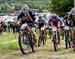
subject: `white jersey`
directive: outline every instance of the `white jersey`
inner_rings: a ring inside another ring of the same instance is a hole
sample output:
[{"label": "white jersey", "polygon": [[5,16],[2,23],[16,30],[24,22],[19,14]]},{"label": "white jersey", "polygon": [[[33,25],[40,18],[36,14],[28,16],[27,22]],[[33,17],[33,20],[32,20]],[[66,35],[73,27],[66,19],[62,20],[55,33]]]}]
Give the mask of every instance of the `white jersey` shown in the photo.
[{"label": "white jersey", "polygon": [[71,12],[71,15],[75,16],[75,8],[72,8],[70,12]]},{"label": "white jersey", "polygon": [[29,26],[25,23],[21,26],[21,29],[25,29],[25,27]]}]

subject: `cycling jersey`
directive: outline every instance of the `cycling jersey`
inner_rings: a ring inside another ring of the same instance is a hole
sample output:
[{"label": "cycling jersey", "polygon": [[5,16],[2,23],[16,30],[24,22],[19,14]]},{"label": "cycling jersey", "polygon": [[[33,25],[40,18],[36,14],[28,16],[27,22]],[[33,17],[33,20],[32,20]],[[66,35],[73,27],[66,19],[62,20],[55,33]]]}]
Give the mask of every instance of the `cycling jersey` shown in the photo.
[{"label": "cycling jersey", "polygon": [[75,8],[72,8],[71,11],[70,11],[72,16],[75,16]]},{"label": "cycling jersey", "polygon": [[75,8],[72,8],[70,12],[70,18],[72,16],[71,20],[72,18],[72,26],[74,26],[75,28]]},{"label": "cycling jersey", "polygon": [[37,21],[40,23],[45,23],[47,21],[43,18],[42,18]]},{"label": "cycling jersey", "polygon": [[52,17],[49,21],[50,24],[48,25],[52,25],[52,24],[56,27],[60,27],[57,25],[61,25],[58,23],[62,21],[58,18],[54,19]]},{"label": "cycling jersey", "polygon": [[70,20],[66,20],[65,25],[67,26],[71,26],[71,21]]},{"label": "cycling jersey", "polygon": [[41,17],[38,21],[39,25],[39,28],[40,30],[42,26],[43,27],[46,22],[46,19],[42,18]]},{"label": "cycling jersey", "polygon": [[73,19],[73,24],[72,24],[75,28],[75,21]]},{"label": "cycling jersey", "polygon": [[28,20],[27,16],[26,18],[24,12],[22,12],[18,15],[17,19],[19,20],[20,18],[22,21],[22,23],[28,22],[26,23],[31,23],[35,21],[35,17],[34,19],[35,14],[30,10],[28,10],[29,14],[32,19],[32,21],[28,21]]}]

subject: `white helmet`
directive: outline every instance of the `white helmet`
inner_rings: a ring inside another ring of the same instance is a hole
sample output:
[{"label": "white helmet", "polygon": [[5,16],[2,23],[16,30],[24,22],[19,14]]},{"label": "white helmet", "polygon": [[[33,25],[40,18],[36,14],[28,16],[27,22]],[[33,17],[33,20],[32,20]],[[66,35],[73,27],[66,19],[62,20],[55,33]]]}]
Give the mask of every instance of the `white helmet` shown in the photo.
[{"label": "white helmet", "polygon": [[52,14],[52,16],[58,16],[56,14]]},{"label": "white helmet", "polygon": [[22,8],[22,11],[28,10],[29,8],[30,7],[26,4],[24,4]]},{"label": "white helmet", "polygon": [[70,12],[72,16],[73,14],[75,17],[75,8],[72,8]]}]

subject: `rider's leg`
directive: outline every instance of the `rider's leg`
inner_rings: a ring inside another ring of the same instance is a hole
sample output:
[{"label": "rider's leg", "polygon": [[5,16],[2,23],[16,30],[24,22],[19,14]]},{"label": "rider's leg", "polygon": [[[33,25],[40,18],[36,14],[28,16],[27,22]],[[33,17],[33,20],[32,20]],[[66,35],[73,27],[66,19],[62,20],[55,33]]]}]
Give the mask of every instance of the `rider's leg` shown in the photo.
[{"label": "rider's leg", "polygon": [[64,40],[64,29],[62,29],[62,40]]},{"label": "rider's leg", "polygon": [[38,42],[38,46],[40,46],[41,41],[42,43],[41,38],[41,29],[39,27],[39,37]]},{"label": "rider's leg", "polygon": [[70,35],[70,30],[68,30],[69,36],[69,40],[68,45],[69,43],[69,48],[71,48],[71,35],[70,37],[71,33]]},{"label": "rider's leg", "polygon": [[60,30],[59,28],[57,32],[58,36],[58,42],[60,45]]},{"label": "rider's leg", "polygon": [[52,35],[51,29],[49,29],[49,34],[51,40],[51,33]]},{"label": "rider's leg", "polygon": [[69,40],[70,42],[69,34],[69,30],[65,30],[65,40],[66,48],[67,50],[69,45],[70,47],[69,42],[70,44]]},{"label": "rider's leg", "polygon": [[75,30],[73,28],[71,32],[72,34],[72,40],[74,40],[75,39],[74,35],[75,37],[74,32]]},{"label": "rider's leg", "polygon": [[47,40],[47,32],[45,28],[45,44]]},{"label": "rider's leg", "polygon": [[30,45],[33,52],[35,52],[33,44],[30,42]]},{"label": "rider's leg", "polygon": [[32,26],[31,30],[34,35],[35,38],[36,31],[35,33],[35,28],[33,27]]},{"label": "rider's leg", "polygon": [[43,44],[44,46],[45,44],[45,42],[47,38],[46,37],[46,33],[44,29],[42,32],[42,39],[41,37]]},{"label": "rider's leg", "polygon": [[72,40],[73,46],[72,46],[74,49],[75,51],[75,30],[73,28],[72,30]]},{"label": "rider's leg", "polygon": [[36,44],[37,41],[36,36],[35,28],[33,27],[32,26],[31,30],[33,34],[33,38]]}]

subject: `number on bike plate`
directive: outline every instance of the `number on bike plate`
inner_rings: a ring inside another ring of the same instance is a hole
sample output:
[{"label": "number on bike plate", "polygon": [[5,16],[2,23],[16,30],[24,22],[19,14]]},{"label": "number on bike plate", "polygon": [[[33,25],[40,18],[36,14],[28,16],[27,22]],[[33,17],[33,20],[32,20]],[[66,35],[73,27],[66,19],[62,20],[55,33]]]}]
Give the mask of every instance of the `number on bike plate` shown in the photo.
[{"label": "number on bike plate", "polygon": [[56,27],[52,27],[52,31],[57,31],[57,28]]},{"label": "number on bike plate", "polygon": [[52,28],[50,25],[49,28]]},{"label": "number on bike plate", "polygon": [[69,26],[65,26],[64,30],[65,28],[65,30],[69,30]]},{"label": "number on bike plate", "polygon": [[41,26],[41,30],[44,30],[46,28],[42,27]]},{"label": "number on bike plate", "polygon": [[22,25],[21,28],[22,29],[26,29],[24,28],[28,25],[26,23]]}]

